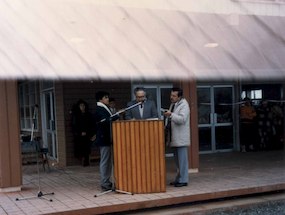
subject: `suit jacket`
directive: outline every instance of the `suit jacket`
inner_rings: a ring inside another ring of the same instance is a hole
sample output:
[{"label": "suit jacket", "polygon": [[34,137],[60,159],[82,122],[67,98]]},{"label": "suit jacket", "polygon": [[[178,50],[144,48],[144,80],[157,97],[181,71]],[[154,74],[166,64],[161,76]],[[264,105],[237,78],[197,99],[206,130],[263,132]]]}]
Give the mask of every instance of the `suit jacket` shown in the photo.
[{"label": "suit jacket", "polygon": [[[126,111],[125,118],[126,120],[135,119],[143,119],[154,118],[158,118],[158,115],[156,107],[154,102],[150,100],[146,100],[143,104],[143,116],[141,117],[139,108],[140,108],[141,105],[139,105],[131,109]],[[127,107],[130,107],[136,103],[138,103],[134,100],[127,104]]]},{"label": "suit jacket", "polygon": [[170,146],[173,147],[178,147],[189,146],[190,144],[190,110],[189,105],[186,99],[182,98],[175,106],[171,116],[171,139]]},{"label": "suit jacket", "polygon": [[95,146],[109,146],[112,144],[111,133],[111,122],[109,121],[114,121],[118,119],[120,117],[116,116],[114,116],[111,120],[110,118],[111,114],[103,107],[99,106],[97,106],[95,110],[96,131],[96,133]]}]

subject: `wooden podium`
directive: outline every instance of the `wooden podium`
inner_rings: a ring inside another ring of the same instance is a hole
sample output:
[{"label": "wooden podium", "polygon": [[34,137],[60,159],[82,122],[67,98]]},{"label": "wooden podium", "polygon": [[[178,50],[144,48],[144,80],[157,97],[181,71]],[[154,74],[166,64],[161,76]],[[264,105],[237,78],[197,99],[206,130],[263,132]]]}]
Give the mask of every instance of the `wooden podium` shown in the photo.
[{"label": "wooden podium", "polygon": [[116,183],[116,189],[134,193],[143,193],[166,192],[166,181],[165,158],[164,127],[163,120],[129,120],[127,121],[116,121],[112,123],[114,162],[114,172]]}]

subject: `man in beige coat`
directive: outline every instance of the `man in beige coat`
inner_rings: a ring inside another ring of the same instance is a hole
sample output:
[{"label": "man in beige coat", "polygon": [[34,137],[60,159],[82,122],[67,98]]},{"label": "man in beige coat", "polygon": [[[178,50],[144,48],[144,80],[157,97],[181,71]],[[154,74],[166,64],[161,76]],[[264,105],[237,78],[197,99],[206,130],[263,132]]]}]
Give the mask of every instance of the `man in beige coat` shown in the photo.
[{"label": "man in beige coat", "polygon": [[175,180],[169,184],[179,187],[187,186],[189,181],[188,170],[188,148],[190,144],[190,127],[189,123],[190,115],[190,110],[189,105],[185,98],[183,98],[183,93],[182,89],[178,88],[172,88],[170,98],[171,102],[174,107],[173,112],[168,111],[163,114],[170,119],[169,120],[171,123],[170,147],[172,147],[174,152],[174,156],[175,162],[177,169],[177,174]]}]

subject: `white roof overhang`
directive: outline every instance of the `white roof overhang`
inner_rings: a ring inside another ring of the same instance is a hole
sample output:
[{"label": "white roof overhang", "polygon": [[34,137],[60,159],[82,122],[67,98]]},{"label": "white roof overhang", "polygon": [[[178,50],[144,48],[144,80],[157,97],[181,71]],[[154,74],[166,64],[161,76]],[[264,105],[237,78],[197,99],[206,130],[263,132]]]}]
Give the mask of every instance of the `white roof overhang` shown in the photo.
[{"label": "white roof overhang", "polygon": [[[125,79],[138,80],[209,79],[279,79],[285,77],[285,16],[277,16],[254,15],[231,13],[210,13],[178,9],[174,6],[165,8],[140,5],[137,0],[137,5],[131,7],[115,3],[104,4],[99,0],[16,0],[14,1],[1,1],[0,6],[0,79],[80,79],[121,80]],[[192,0],[187,4],[195,4]]]}]

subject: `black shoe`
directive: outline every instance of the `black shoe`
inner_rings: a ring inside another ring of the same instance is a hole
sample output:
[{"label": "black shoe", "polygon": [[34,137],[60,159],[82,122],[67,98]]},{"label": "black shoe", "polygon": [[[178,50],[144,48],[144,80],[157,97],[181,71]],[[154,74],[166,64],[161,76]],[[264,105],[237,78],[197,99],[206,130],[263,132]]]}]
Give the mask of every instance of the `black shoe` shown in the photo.
[{"label": "black shoe", "polygon": [[112,190],[112,186],[101,186],[102,191],[105,191]]},{"label": "black shoe", "polygon": [[174,184],[175,187],[179,187],[188,186],[188,183],[182,183],[176,182],[178,183]]},{"label": "black shoe", "polygon": [[173,186],[174,185],[178,183],[177,181],[173,181],[173,182],[168,183]]}]

